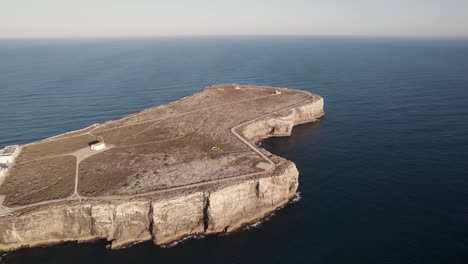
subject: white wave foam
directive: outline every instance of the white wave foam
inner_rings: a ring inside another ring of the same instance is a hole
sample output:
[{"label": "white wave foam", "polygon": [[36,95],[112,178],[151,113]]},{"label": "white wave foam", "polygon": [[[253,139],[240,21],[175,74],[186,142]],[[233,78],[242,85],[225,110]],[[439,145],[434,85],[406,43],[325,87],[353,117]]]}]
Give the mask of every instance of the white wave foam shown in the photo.
[{"label": "white wave foam", "polygon": [[[270,221],[272,217],[276,216],[276,212],[284,208],[286,205],[295,203],[299,202],[302,198],[300,192],[296,192],[294,196],[290,201],[289,203],[278,208],[264,218],[252,224],[246,226],[239,230],[242,231],[247,231],[254,228],[258,228],[262,226],[265,222]],[[163,245],[160,247],[165,248],[171,248],[183,243],[188,240],[193,239],[201,239],[205,237],[202,235],[195,235],[193,236],[189,236],[166,245]],[[222,234],[217,234],[220,236],[230,235],[230,233],[220,233]]]},{"label": "white wave foam", "polygon": [[291,201],[290,203],[293,204],[291,203],[296,203],[300,201],[302,199],[301,194],[300,192],[296,192],[295,196]]},{"label": "white wave foam", "polygon": [[171,248],[183,243],[188,240],[193,239],[201,239],[205,237],[202,235],[194,235],[192,236],[188,236],[181,239],[165,245],[162,245],[159,247],[164,248]]},{"label": "white wave foam", "polygon": [[4,256],[8,255],[6,254],[8,253],[5,253],[1,255],[0,258],[0,263],[3,263],[3,261],[2,261]]},{"label": "white wave foam", "polygon": [[276,212],[284,208],[286,205],[295,203],[299,202],[302,198],[300,194],[300,192],[296,192],[294,196],[290,201],[289,203],[278,208],[273,212],[264,218],[258,221],[243,228],[242,230],[249,230],[253,228],[257,228],[261,226],[266,222],[270,220],[271,220],[272,217],[276,215]]}]

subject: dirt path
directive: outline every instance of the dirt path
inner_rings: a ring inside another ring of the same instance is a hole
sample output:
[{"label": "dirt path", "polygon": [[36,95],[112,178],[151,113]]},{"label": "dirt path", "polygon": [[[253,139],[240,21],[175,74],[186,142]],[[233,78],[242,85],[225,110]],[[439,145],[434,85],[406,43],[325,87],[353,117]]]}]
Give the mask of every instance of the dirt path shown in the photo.
[{"label": "dirt path", "polygon": [[[51,200],[15,207],[7,207],[3,206],[4,196],[0,196],[0,216],[11,214],[17,210],[38,206],[68,201],[96,200],[107,201],[122,199],[130,199],[150,195],[198,187],[240,179],[264,174],[272,172],[276,168],[276,164],[259,150],[256,146],[238,134],[236,130],[240,127],[281,111],[295,107],[309,101],[314,98],[310,93],[303,91],[299,91],[310,98],[297,103],[263,115],[242,123],[232,128],[231,131],[235,136],[266,161],[270,165],[269,168],[264,171],[240,175],[219,179],[202,182],[200,182],[157,190],[144,193],[131,195],[121,195],[94,197],[87,197],[79,195],[78,190],[78,172],[79,164],[85,159],[94,155],[101,153],[114,147],[112,146],[100,151],[95,151],[88,148],[84,148],[72,153],[70,153],[54,156],[57,157],[67,155],[72,155],[77,158],[74,193],[70,196],[66,198]],[[217,105],[175,115],[178,116],[208,109],[219,106]],[[238,103],[277,95],[268,95],[251,99],[229,103],[227,104]],[[161,119],[160,117],[157,120],[145,121],[141,123],[152,122]],[[153,144],[157,142],[150,142],[142,144]],[[163,117],[166,118],[175,117],[173,116]],[[136,123],[130,125],[136,125]]]},{"label": "dirt path", "polygon": [[[124,127],[132,126],[147,123],[149,123],[169,118],[177,117],[198,112],[214,108],[231,105],[232,104],[241,103],[273,96],[276,94],[270,94],[270,95],[255,97],[257,98],[251,98],[243,100],[225,103],[194,110],[177,114],[170,115],[163,117],[151,119],[133,123],[109,128],[97,131],[98,132],[103,132],[112,130]],[[89,131],[85,132],[84,133],[66,137],[46,140],[31,143],[24,146],[35,144],[48,143],[56,141],[59,141],[80,136],[87,134],[93,135],[92,132],[100,128],[100,126],[109,124],[113,121],[98,125],[97,125]],[[137,116],[133,115],[127,118]],[[144,113],[140,113],[136,115],[140,115]],[[59,137],[59,135],[54,137]],[[121,121],[122,119],[117,120]]]}]

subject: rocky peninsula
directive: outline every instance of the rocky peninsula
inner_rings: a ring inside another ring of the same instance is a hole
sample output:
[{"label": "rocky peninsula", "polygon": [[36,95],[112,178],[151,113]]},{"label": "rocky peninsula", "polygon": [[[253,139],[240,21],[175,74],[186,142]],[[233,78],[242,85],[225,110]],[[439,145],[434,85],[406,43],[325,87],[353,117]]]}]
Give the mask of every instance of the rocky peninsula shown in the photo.
[{"label": "rocky peninsula", "polygon": [[0,186],[0,251],[10,251],[22,248],[48,245],[71,241],[80,242],[107,240],[110,248],[116,249],[151,240],[157,245],[163,245],[191,236],[231,232],[245,225],[256,222],[289,202],[295,195],[298,185],[298,171],[294,163],[270,153],[256,145],[263,138],[290,135],[294,125],[315,121],[323,115],[323,98],[305,91],[271,87],[226,84],[207,87],[201,92],[166,105],[159,106],[122,118],[21,146],[21,151],[10,171]]}]

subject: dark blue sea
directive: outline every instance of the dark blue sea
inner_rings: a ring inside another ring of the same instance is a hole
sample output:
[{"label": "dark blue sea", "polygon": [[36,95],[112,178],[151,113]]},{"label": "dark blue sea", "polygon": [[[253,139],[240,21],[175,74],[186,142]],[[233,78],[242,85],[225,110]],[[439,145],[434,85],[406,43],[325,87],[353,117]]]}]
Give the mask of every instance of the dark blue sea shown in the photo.
[{"label": "dark blue sea", "polygon": [[122,116],[156,105],[167,103],[191,94],[211,84],[234,83],[277,86],[310,90],[324,97],[326,115],[320,122],[296,127],[291,137],[266,140],[262,145],[272,152],[294,161],[300,172],[300,201],[286,207],[261,225],[231,235],[190,240],[171,248],[162,249],[147,243],[116,251],[105,250],[105,242],[78,245],[73,243],[44,248],[26,249],[4,255],[0,263],[263,263],[451,263],[468,263],[468,40],[454,39],[431,39],[267,37],[231,37],[215,38],[194,38],[33,40],[0,40],[0,145],[26,143]]}]

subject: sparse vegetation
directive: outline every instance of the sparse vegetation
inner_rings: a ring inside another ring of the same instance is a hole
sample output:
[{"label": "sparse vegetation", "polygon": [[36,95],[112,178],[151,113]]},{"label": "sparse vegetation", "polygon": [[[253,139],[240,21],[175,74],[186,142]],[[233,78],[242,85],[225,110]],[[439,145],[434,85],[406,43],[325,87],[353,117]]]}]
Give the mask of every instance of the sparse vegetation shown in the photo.
[{"label": "sparse vegetation", "polygon": [[34,161],[15,166],[5,181],[0,187],[0,193],[6,195],[4,205],[9,206],[17,206],[49,200],[64,198],[72,195],[74,188],[74,182],[76,163],[76,158],[73,156],[64,156],[56,158]]},{"label": "sparse vegetation", "polygon": [[66,197],[73,194],[76,164],[76,159],[72,156],[62,156],[88,147],[88,142],[98,139],[111,148],[80,161],[78,172],[78,193],[83,196],[96,196],[122,194],[133,194],[246,174],[260,171],[256,166],[262,159],[244,143],[231,133],[231,128],[258,117],[293,105],[306,99],[306,95],[293,90],[284,90],[281,95],[274,95],[275,89],[266,87],[243,87],[235,90],[232,85],[211,86],[203,92],[176,103],[157,107],[117,120],[108,122],[102,125],[64,135],[24,147],[11,174],[0,188],[0,194],[6,195],[5,204],[13,206]]}]

